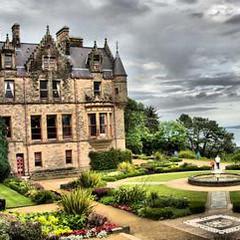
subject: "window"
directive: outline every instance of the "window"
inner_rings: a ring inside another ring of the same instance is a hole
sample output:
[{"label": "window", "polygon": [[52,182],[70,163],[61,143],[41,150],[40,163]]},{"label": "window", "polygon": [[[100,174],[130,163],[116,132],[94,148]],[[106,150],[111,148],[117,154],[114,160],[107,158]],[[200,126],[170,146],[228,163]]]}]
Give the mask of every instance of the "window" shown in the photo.
[{"label": "window", "polygon": [[106,134],[107,124],[107,119],[106,121],[107,117],[107,114],[103,113],[100,113],[99,118],[100,133],[101,134]]},{"label": "window", "polygon": [[60,81],[53,80],[52,85],[53,83],[52,87],[53,93],[53,97],[56,98],[60,98]]},{"label": "window", "polygon": [[6,134],[7,138],[11,138],[12,135],[11,130],[11,117],[2,117],[4,123],[6,128]]},{"label": "window", "polygon": [[89,121],[89,132],[90,136],[97,136],[97,132],[96,119],[96,114],[90,114],[88,115]]},{"label": "window", "polygon": [[41,99],[45,99],[48,98],[48,81],[44,80],[41,80],[40,83],[40,97]]},{"label": "window", "polygon": [[118,95],[119,93],[119,89],[117,88],[115,88],[115,94]]},{"label": "window", "polygon": [[72,162],[72,150],[66,150],[65,152],[65,156],[66,164],[71,164]]},{"label": "window", "polygon": [[31,136],[32,140],[41,140],[41,116],[31,116]]},{"label": "window", "polygon": [[35,162],[35,166],[38,167],[42,167],[42,153],[40,152],[35,152],[34,154]]},{"label": "window", "polygon": [[47,118],[47,135],[48,139],[55,139],[57,138],[57,134],[56,119],[56,115],[48,115]]},{"label": "window", "polygon": [[12,64],[13,66],[12,61],[12,54],[5,54],[4,57],[4,68],[12,68]]},{"label": "window", "polygon": [[14,81],[12,80],[5,80],[5,98],[12,99],[14,98],[14,91],[15,93],[14,86]]},{"label": "window", "polygon": [[72,116],[69,114],[65,114],[67,115],[62,115],[62,124],[63,138],[71,138],[72,136],[72,129],[71,122]]},{"label": "window", "polygon": [[94,82],[94,96],[100,95],[101,89],[101,82]]}]

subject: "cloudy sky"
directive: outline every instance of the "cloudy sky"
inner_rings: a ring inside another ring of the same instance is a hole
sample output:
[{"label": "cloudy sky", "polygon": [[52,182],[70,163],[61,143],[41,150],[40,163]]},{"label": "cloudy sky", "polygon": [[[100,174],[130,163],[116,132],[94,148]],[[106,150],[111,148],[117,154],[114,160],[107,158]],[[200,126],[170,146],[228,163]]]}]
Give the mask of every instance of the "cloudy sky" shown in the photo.
[{"label": "cloudy sky", "polygon": [[174,119],[184,112],[196,116],[202,116],[218,120],[222,126],[235,126],[234,131],[240,137],[240,113],[239,109],[240,99],[240,0],[234,0],[107,0],[73,0],[69,1],[61,0],[1,0],[0,12],[1,38],[3,39],[13,23],[17,22],[21,24],[22,38],[23,42],[38,42],[44,33],[46,24],[50,24],[50,29],[53,34],[61,27],[68,24],[72,35],[83,37],[86,45],[92,46],[95,39],[99,46],[103,46],[103,39],[107,37],[112,48],[114,51],[115,42],[119,40],[120,53],[129,76],[129,96],[148,105],[154,105],[162,119]]}]

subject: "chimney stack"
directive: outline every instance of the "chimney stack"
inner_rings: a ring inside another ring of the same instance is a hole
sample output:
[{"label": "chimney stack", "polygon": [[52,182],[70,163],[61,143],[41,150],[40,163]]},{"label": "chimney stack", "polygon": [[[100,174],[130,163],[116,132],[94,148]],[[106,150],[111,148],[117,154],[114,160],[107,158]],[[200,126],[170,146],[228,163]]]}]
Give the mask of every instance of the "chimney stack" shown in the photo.
[{"label": "chimney stack", "polygon": [[56,34],[57,41],[57,45],[63,50],[64,54],[69,55],[70,55],[70,50],[69,33],[69,27],[65,26],[59,30]]},{"label": "chimney stack", "polygon": [[12,42],[13,46],[19,48],[21,46],[20,37],[20,25],[17,23],[15,23],[12,27]]}]

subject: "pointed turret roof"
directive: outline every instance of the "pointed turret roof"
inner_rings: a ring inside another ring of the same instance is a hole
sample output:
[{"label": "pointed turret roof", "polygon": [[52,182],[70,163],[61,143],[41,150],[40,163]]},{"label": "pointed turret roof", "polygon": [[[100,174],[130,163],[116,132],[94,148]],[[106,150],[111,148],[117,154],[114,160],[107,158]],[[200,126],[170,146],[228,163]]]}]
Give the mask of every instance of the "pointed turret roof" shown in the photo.
[{"label": "pointed turret roof", "polygon": [[118,47],[118,45],[116,51],[116,56],[114,60],[114,75],[117,76],[127,76],[127,74],[124,67],[121,59],[119,54]]}]

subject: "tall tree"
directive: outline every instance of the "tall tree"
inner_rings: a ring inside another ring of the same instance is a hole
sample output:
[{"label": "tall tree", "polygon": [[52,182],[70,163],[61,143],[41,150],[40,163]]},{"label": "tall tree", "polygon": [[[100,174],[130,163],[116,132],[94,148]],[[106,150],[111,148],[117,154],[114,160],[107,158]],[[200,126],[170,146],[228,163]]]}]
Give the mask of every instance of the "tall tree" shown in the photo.
[{"label": "tall tree", "polygon": [[1,182],[9,175],[10,171],[10,166],[8,160],[8,143],[6,138],[7,132],[5,124],[2,118],[0,116],[0,182]]},{"label": "tall tree", "polygon": [[145,107],[146,122],[146,126],[149,130],[152,134],[153,133],[159,130],[159,118],[155,108],[151,106],[147,106],[148,107]]},{"label": "tall tree", "polygon": [[219,124],[215,121],[200,117],[195,117],[191,118],[189,115],[183,114],[179,117],[179,122],[183,124],[187,128],[188,132],[188,136],[189,148],[196,152],[199,151],[202,156],[213,157],[220,153],[224,152],[229,153],[233,152],[235,148],[235,145],[233,141],[234,137],[232,133],[227,132],[225,128],[219,126]]}]

